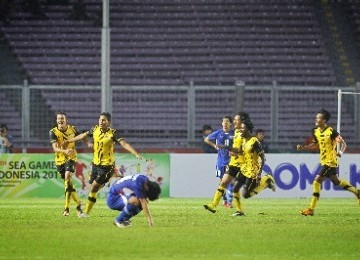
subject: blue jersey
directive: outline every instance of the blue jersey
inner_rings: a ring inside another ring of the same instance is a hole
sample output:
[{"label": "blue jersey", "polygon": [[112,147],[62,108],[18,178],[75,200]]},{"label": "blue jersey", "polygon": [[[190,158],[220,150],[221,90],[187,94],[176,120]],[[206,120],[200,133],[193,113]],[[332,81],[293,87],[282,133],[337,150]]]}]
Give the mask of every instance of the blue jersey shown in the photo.
[{"label": "blue jersey", "polygon": [[227,165],[230,161],[229,148],[232,147],[232,144],[234,136],[234,131],[232,130],[228,131],[230,132],[225,132],[222,128],[213,132],[209,135],[208,134],[208,139],[214,142],[215,144],[220,145],[225,145],[226,147],[227,148],[222,148],[218,150],[217,162],[216,166],[218,167],[222,167]]},{"label": "blue jersey", "polygon": [[119,180],[114,183],[111,187],[109,191],[109,193],[126,195],[126,191],[127,193],[130,189],[130,193],[134,193],[137,198],[146,198],[147,196],[145,191],[144,190],[144,185],[143,185],[146,181],[150,181],[148,177],[142,174],[136,174],[138,175],[134,175],[126,176]]}]

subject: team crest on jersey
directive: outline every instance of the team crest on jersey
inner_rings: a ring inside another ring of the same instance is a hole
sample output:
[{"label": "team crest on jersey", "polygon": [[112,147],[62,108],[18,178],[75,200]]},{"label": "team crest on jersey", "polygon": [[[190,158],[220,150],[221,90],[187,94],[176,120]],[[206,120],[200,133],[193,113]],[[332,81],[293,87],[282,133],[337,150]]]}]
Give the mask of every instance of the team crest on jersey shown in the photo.
[{"label": "team crest on jersey", "polygon": [[104,137],[105,139],[110,140],[112,139],[112,135],[108,134],[107,133]]}]

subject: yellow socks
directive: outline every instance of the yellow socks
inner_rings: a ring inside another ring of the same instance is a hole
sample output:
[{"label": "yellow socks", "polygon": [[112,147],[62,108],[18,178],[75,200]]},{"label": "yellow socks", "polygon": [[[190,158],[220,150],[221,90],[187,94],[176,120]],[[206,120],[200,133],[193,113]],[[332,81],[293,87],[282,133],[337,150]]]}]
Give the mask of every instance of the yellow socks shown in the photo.
[{"label": "yellow socks", "polygon": [[225,192],[225,188],[221,186],[220,185],[214,195],[213,201],[212,203],[215,208],[219,203],[221,199]]},{"label": "yellow socks", "polygon": [[71,194],[72,199],[73,199],[77,206],[81,205],[80,204],[80,201],[77,193],[75,189],[74,189]]},{"label": "yellow socks", "polygon": [[83,211],[87,214],[89,214],[89,213],[93,207],[96,202],[97,192],[90,192],[88,198],[87,205],[86,203],[85,211]]},{"label": "yellow socks", "polygon": [[266,175],[261,177],[260,184],[256,187],[255,187],[253,191],[250,192],[250,197],[251,197],[259,193],[264,190],[264,189],[268,187],[268,182],[267,182],[270,177],[270,175]]},{"label": "yellow socks", "polygon": [[321,184],[319,182],[315,181],[313,183],[313,195],[311,199],[309,208],[313,210],[315,207],[320,196]]},{"label": "yellow socks", "polygon": [[[319,182],[315,181],[313,183],[313,195],[311,199],[309,208],[313,210],[316,206],[317,202],[319,199],[320,195],[321,185]],[[350,185],[347,181],[343,180],[340,180],[340,182],[338,186],[342,188],[351,192],[357,196],[357,190],[354,186]]]},{"label": "yellow socks", "polygon": [[73,192],[71,192],[72,188],[71,190],[71,185],[69,180],[65,180],[64,182],[65,190],[65,208],[69,208],[70,206],[71,193]]},{"label": "yellow socks", "polygon": [[349,183],[348,182],[344,180],[340,180],[340,184],[337,186],[341,186],[340,187],[353,193],[356,195],[357,195],[357,189]]},{"label": "yellow socks", "polygon": [[234,192],[233,195],[233,199],[235,203],[236,209],[237,211],[242,212],[242,208],[240,200],[240,192]]}]

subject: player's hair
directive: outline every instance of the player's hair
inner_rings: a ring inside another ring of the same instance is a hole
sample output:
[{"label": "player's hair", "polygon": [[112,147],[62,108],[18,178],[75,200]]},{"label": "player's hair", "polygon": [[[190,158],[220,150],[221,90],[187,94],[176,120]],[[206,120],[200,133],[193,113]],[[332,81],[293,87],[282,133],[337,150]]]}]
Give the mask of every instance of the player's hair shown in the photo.
[{"label": "player's hair", "polygon": [[231,124],[232,124],[232,117],[228,115],[226,116],[224,116],[223,119],[228,119]]},{"label": "player's hair", "polygon": [[152,181],[148,181],[147,184],[148,187],[147,196],[150,201],[153,201],[159,198],[160,192],[161,194],[161,189],[158,183]]},{"label": "player's hair", "polygon": [[202,130],[204,132],[207,130],[212,130],[212,127],[209,125],[203,125]]},{"label": "player's hair", "polygon": [[331,113],[328,111],[324,109],[321,109],[318,113],[323,115],[324,118],[327,123],[328,119],[329,121],[331,117]]},{"label": "player's hair", "polygon": [[62,111],[56,111],[54,116],[54,120],[53,127],[56,127],[57,125],[57,116],[60,115],[64,115],[66,119],[67,120],[68,120],[66,112]]},{"label": "player's hair", "polygon": [[250,119],[246,119],[248,120],[242,121],[242,122],[245,126],[247,130],[249,130],[250,133],[252,133],[254,127],[252,121],[251,123]]},{"label": "player's hair", "polygon": [[266,132],[262,129],[257,129],[255,132],[255,134],[261,133],[265,133]]},{"label": "player's hair", "polygon": [[2,123],[0,125],[0,129],[4,129],[8,130],[8,128],[6,124]]},{"label": "player's hair", "polygon": [[56,119],[57,115],[65,115],[63,116],[67,117],[67,115],[65,111],[58,111],[55,113],[55,117]]},{"label": "player's hair", "polygon": [[110,123],[111,121],[111,114],[108,112],[103,112],[102,111],[101,116],[105,116]]},{"label": "player's hair", "polygon": [[67,116],[66,112],[62,111],[58,111],[55,113],[55,116],[54,120],[55,118],[54,127],[57,126],[57,116],[60,115],[64,115],[67,121]]},{"label": "player's hair", "polygon": [[239,115],[240,116],[240,120],[243,121],[250,120],[250,117],[248,113],[244,112],[239,112],[235,115]]}]

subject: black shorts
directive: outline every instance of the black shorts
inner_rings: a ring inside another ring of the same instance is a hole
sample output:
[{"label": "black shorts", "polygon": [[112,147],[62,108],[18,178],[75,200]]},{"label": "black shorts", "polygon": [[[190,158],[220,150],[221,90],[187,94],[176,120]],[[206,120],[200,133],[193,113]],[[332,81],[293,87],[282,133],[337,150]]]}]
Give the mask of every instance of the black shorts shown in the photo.
[{"label": "black shorts", "polygon": [[62,179],[65,179],[65,172],[68,171],[72,173],[76,172],[75,171],[75,166],[76,162],[72,160],[70,160],[61,165],[57,165],[57,167],[56,165],[57,171],[60,175]]},{"label": "black shorts", "polygon": [[98,184],[103,185],[109,181],[113,175],[114,173],[114,166],[116,165],[105,165],[107,166],[102,165],[98,165],[92,164],[92,169],[90,178],[89,183],[92,184],[95,180]]},{"label": "black shorts", "polygon": [[239,176],[241,172],[240,167],[233,166],[229,165],[231,166],[228,166],[226,171],[225,174],[229,174],[231,176],[235,178]]},{"label": "black shorts", "polygon": [[250,193],[257,185],[256,179],[249,178],[243,175],[241,171],[240,171],[239,175],[235,178],[234,192],[238,192],[243,186],[243,196],[244,198],[248,198]]},{"label": "black shorts", "polygon": [[322,165],[322,166],[318,175],[322,177],[329,177],[333,175],[337,175],[337,172],[338,168],[336,167],[331,167],[326,165]]},{"label": "black shorts", "polygon": [[258,186],[258,182],[257,179],[251,178],[246,178],[245,184],[243,188],[243,196],[244,198],[248,198],[250,197],[250,193]]}]

